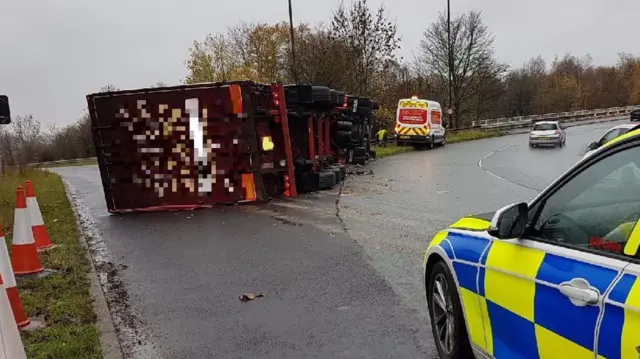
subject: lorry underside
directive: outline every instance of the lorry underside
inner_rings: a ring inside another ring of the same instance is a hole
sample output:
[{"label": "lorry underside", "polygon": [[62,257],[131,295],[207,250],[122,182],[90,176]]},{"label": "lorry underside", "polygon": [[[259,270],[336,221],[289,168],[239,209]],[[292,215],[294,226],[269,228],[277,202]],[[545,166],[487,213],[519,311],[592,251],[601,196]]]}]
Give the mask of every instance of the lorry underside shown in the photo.
[{"label": "lorry underside", "polygon": [[330,188],[346,177],[343,162],[364,163],[370,155],[370,118],[377,104],[368,99],[358,98],[321,86],[269,84],[242,81],[225,83],[212,83],[92,94],[87,96],[99,166],[108,210],[114,212],[184,209],[243,202],[266,201],[277,196],[296,197],[298,193]]}]

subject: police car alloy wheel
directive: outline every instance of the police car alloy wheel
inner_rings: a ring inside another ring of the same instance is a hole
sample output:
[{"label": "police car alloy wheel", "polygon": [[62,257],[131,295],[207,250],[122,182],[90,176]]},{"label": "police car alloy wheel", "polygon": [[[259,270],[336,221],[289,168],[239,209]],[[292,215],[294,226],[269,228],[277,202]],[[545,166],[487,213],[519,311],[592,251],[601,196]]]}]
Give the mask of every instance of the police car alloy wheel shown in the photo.
[{"label": "police car alloy wheel", "polygon": [[450,272],[444,262],[440,261],[434,265],[429,274],[427,290],[427,299],[431,321],[433,336],[440,358],[454,359],[473,358],[472,351],[469,342],[457,288]]},{"label": "police car alloy wheel", "polygon": [[433,287],[432,288],[432,303],[434,315],[434,323],[437,335],[436,338],[445,354],[450,355],[453,349],[454,344],[453,340],[455,325],[455,321],[447,281],[443,273],[438,273],[435,278]]}]

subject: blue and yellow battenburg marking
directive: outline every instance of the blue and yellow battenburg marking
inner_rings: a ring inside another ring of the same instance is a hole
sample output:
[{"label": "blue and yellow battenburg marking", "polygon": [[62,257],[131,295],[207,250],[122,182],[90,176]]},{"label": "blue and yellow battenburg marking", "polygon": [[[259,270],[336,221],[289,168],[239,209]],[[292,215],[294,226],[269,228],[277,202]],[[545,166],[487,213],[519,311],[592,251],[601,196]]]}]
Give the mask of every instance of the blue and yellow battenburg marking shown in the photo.
[{"label": "blue and yellow battenburg marking", "polygon": [[625,273],[611,291],[605,304],[604,314],[598,339],[598,351],[601,356],[608,359],[635,359],[640,357],[636,347],[640,346],[640,280],[637,275]]},{"label": "blue and yellow battenburg marking", "polygon": [[[601,293],[605,292],[618,276],[617,270],[548,253],[509,242],[493,240],[486,232],[490,223],[483,219],[466,217],[450,226],[448,230],[439,232],[429,246],[440,246],[451,260],[459,285],[459,291],[466,317],[469,336],[474,345],[496,358],[593,358],[596,347],[595,333],[601,308],[592,306],[579,307],[574,305],[558,290],[557,286],[576,277],[584,278]],[[616,285],[611,294],[611,300],[617,303],[606,306],[598,343],[600,358],[638,358],[636,346],[640,345],[640,281],[634,276],[626,275]]]}]

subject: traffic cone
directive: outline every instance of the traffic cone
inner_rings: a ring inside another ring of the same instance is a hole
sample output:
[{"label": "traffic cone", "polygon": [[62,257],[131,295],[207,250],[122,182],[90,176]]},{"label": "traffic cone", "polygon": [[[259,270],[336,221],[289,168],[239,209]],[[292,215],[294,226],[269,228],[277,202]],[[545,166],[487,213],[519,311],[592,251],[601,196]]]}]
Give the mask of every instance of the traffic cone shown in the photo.
[{"label": "traffic cone", "polygon": [[17,189],[15,207],[11,261],[14,274],[18,276],[39,273],[45,270],[39,260],[37,250],[31,229],[28,210],[27,212],[26,200],[23,188],[19,186]]},{"label": "traffic cone", "polygon": [[51,248],[53,245],[49,237],[35,194],[31,181],[26,181],[26,201],[33,235],[37,250],[42,250]]},{"label": "traffic cone", "polygon": [[10,303],[3,284],[2,278],[0,275],[0,359],[26,359],[26,355],[24,347],[22,343],[21,337],[12,312]]},{"label": "traffic cone", "polygon": [[31,323],[30,319],[26,315],[21,302],[17,289],[15,277],[12,270],[10,259],[5,239],[5,236],[1,224],[0,226],[0,274],[5,280],[5,288],[16,322],[19,328],[25,327]]}]

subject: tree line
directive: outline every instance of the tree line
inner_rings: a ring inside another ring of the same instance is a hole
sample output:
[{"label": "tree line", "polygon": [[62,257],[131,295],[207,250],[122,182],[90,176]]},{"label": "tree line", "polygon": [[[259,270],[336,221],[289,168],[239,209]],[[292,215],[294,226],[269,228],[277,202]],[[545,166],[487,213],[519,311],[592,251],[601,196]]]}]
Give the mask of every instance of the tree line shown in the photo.
[{"label": "tree line", "polygon": [[[398,99],[415,95],[440,102],[444,108],[448,108],[450,92],[453,115],[445,121],[449,128],[463,128],[483,119],[621,106],[640,104],[640,57],[621,52],[617,64],[605,66],[594,66],[589,55],[581,57],[570,54],[559,56],[548,63],[540,56],[533,57],[520,66],[512,68],[495,56],[494,38],[479,11],[470,11],[452,18],[449,36],[446,15],[441,13],[434,22],[426,26],[414,59],[405,59],[399,56],[401,36],[385,7],[371,8],[366,0],[354,0],[348,4],[340,4],[325,23],[317,24],[299,23],[293,30],[295,41],[295,64],[292,59],[289,23],[283,22],[273,24],[241,22],[222,33],[209,34],[204,39],[194,41],[188,50],[186,62],[187,76],[181,81],[185,84],[242,80],[252,80],[266,83],[277,80],[289,83],[323,85],[355,95],[369,97],[379,102],[381,106],[374,119],[375,128],[393,129],[395,109]],[[86,113],[75,123],[61,128],[41,129],[38,121],[31,116],[16,117],[13,124],[0,129],[0,153],[4,153],[5,162],[21,163],[94,156],[89,118]],[[101,90],[115,89],[112,84]],[[451,67],[451,88],[448,80]]]}]

